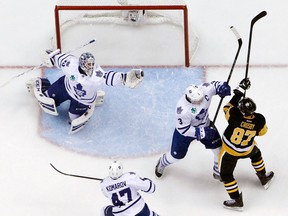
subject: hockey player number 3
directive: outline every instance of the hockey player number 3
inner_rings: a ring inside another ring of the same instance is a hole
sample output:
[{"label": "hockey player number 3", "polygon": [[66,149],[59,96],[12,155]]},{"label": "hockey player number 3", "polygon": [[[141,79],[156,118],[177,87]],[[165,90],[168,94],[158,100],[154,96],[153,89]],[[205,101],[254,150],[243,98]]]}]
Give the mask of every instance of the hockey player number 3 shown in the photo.
[{"label": "hockey player number 3", "polygon": [[[253,137],[255,137],[256,133],[256,131],[246,130],[245,130],[241,128],[235,128],[231,137],[231,142],[235,143],[234,144],[243,146],[247,146]],[[244,135],[248,139],[243,140]]]}]

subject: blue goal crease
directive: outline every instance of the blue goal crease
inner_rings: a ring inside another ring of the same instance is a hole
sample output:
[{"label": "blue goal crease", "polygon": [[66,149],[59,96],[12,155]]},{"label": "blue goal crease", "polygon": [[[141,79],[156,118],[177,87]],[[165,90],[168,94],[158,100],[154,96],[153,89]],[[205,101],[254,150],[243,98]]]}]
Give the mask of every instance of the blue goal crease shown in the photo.
[{"label": "blue goal crease", "polygon": [[[186,87],[191,84],[200,84],[204,79],[204,69],[201,67],[177,67],[173,68],[150,68],[144,69],[145,73],[144,81],[137,87],[133,89],[103,86],[105,93],[104,105],[96,107],[93,115],[85,127],[80,131],[71,135],[68,134],[70,128],[69,121],[68,111],[69,101],[65,102],[58,107],[59,116],[55,117],[45,113],[40,115],[39,124],[41,125],[40,136],[52,143],[73,151],[95,156],[113,158],[127,158],[151,155],[162,153],[169,149],[172,135],[175,125],[175,107],[178,100],[183,93]],[[58,69],[52,69],[50,68],[45,70],[43,75],[49,79],[52,83],[64,74]],[[123,71],[129,71],[129,68],[105,68],[106,70]]]}]

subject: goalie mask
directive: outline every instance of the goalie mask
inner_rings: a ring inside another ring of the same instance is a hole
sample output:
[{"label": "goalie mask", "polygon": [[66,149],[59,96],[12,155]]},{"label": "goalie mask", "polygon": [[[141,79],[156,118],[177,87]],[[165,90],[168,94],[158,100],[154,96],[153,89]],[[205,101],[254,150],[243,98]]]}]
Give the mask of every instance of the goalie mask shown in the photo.
[{"label": "goalie mask", "polygon": [[202,88],[195,85],[191,85],[187,88],[186,89],[185,93],[188,100],[193,104],[200,104],[203,100],[204,96],[204,92],[203,92]]},{"label": "goalie mask", "polygon": [[87,52],[86,53],[82,53],[80,57],[79,58],[79,65],[81,69],[85,72],[87,76],[91,76],[92,75],[95,63],[95,59],[94,57],[91,53]]},{"label": "goalie mask", "polygon": [[245,115],[247,115],[245,116],[252,115],[255,111],[256,109],[256,105],[254,101],[250,98],[246,97],[246,98],[241,99],[238,104],[238,107],[241,112]]},{"label": "goalie mask", "polygon": [[113,180],[114,178],[114,180],[119,178],[122,174],[123,172],[123,168],[122,163],[117,161],[113,161],[111,165],[109,167],[109,175]]}]

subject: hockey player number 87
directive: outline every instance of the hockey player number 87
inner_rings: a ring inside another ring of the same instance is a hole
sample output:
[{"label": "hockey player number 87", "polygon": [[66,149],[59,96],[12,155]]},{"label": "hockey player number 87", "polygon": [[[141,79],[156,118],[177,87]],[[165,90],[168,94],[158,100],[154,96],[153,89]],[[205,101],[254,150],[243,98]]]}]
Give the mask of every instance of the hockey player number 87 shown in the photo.
[{"label": "hockey player number 87", "polygon": [[[122,197],[126,195],[127,195],[127,200],[129,203],[132,199],[131,195],[131,191],[130,188],[125,188],[127,189],[124,189],[120,191],[119,192],[120,197]],[[119,200],[117,193],[113,193],[112,196],[112,202],[114,206],[121,206],[126,205],[123,202]]]},{"label": "hockey player number 87", "polygon": [[[249,130],[245,130],[241,128],[235,128],[231,137],[231,140],[234,144],[243,146],[247,146],[250,142],[253,137],[255,137],[256,133],[256,131]],[[243,140],[243,137],[247,137],[247,139]]]}]

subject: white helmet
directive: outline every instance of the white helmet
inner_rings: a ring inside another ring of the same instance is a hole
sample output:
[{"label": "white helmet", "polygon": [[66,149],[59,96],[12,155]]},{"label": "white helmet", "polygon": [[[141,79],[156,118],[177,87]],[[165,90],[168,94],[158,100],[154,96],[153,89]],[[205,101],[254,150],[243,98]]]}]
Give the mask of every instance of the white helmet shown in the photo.
[{"label": "white helmet", "polygon": [[113,180],[114,178],[114,180],[118,178],[122,175],[123,171],[123,167],[121,162],[115,161],[113,161],[109,167],[109,175]]},{"label": "white helmet", "polygon": [[94,68],[95,63],[95,59],[93,55],[91,53],[87,52],[86,53],[82,53],[80,57],[79,58],[79,65],[80,67],[86,74],[87,75],[91,76]]},{"label": "white helmet", "polygon": [[201,87],[199,87],[195,85],[191,85],[187,87],[185,92],[186,96],[191,103],[194,104],[200,104],[202,101],[204,97],[204,93]]}]

